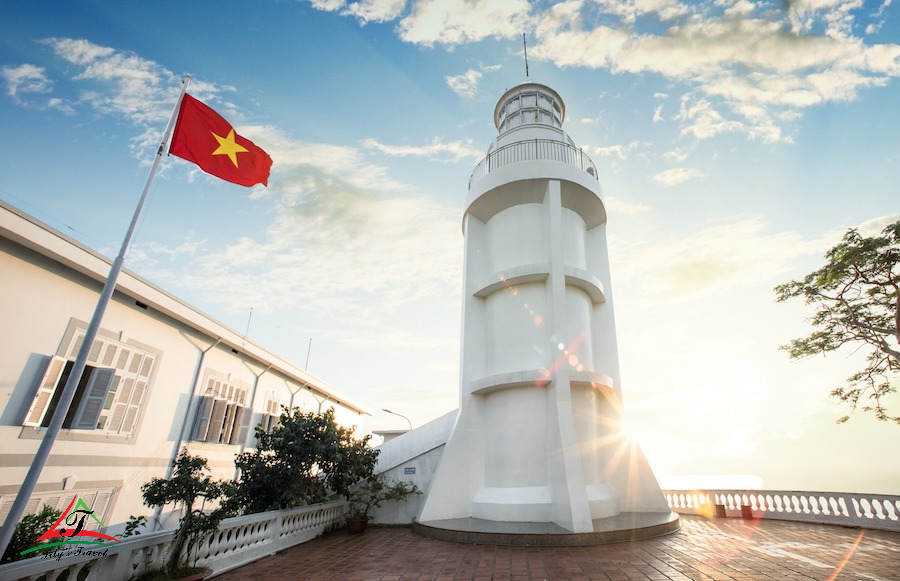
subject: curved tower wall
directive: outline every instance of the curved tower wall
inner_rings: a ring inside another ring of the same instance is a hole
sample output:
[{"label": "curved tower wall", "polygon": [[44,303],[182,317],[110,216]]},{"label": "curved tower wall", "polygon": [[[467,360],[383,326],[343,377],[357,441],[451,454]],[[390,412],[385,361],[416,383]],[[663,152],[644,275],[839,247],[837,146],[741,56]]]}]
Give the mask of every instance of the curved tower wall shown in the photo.
[{"label": "curved tower wall", "polygon": [[472,175],[464,216],[465,259],[460,411],[419,519],[423,521],[468,517],[499,521],[552,522],[574,532],[591,531],[592,520],[635,510],[668,511],[667,504],[640,451],[630,446],[622,433],[618,357],[610,286],[606,234],[606,213],[594,163],[577,148],[562,129],[566,109],[558,93],[543,85],[529,82],[507,91],[497,104],[494,119],[500,133]]}]

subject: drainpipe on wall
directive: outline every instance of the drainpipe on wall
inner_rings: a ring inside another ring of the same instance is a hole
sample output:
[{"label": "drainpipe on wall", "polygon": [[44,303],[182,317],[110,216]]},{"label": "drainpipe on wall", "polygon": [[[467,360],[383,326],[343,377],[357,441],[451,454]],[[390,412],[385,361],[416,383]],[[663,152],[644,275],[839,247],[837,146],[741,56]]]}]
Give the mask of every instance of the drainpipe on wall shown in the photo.
[{"label": "drainpipe on wall", "polygon": [[[183,442],[186,436],[186,431],[191,423],[189,420],[195,415],[198,410],[196,408],[197,393],[201,374],[207,353],[217,346],[222,342],[221,338],[217,338],[216,342],[207,348],[202,350],[200,358],[194,372],[193,384],[179,435],[174,447],[168,468],[166,469],[165,479],[171,479],[174,469],[173,464],[181,448]],[[163,506],[155,508],[152,518],[152,532],[158,530],[160,526],[160,518]]]},{"label": "drainpipe on wall", "polygon": [[[259,379],[273,367],[270,363],[267,368],[258,375],[254,373],[254,380],[250,400],[249,409],[251,416],[251,420],[252,422],[252,417],[255,407],[255,401]],[[240,444],[238,455],[240,455],[244,453],[246,446],[246,440]],[[239,470],[236,466],[233,479],[237,480],[239,476]],[[248,366],[247,367],[253,372],[252,368]]]},{"label": "drainpipe on wall", "polygon": [[293,411],[294,405],[294,399],[296,395],[301,392],[304,387],[311,389],[309,385],[301,383],[299,389],[295,391],[290,391],[290,387],[288,387],[290,394],[290,398],[288,408]]}]

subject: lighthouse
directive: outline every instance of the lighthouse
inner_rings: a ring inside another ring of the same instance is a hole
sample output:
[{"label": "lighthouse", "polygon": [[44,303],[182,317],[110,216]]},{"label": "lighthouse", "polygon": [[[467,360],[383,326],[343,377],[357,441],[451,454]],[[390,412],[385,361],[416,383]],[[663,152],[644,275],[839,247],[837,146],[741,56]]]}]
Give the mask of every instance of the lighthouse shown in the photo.
[{"label": "lighthouse", "polygon": [[417,522],[425,527],[493,531],[547,531],[570,534],[651,527],[656,535],[679,527],[640,448],[628,436],[622,428],[622,397],[606,232],[607,214],[595,164],[564,132],[565,106],[558,92],[545,85],[529,81],[507,90],[496,104],[493,117],[498,134],[471,175],[461,226],[465,238],[459,410]]}]

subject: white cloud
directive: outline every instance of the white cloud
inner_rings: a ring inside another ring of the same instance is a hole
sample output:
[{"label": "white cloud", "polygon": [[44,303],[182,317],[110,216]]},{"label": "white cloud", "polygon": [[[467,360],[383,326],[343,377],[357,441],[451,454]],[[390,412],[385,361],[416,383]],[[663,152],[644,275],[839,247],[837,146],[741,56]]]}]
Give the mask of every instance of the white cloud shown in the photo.
[{"label": "white cloud", "polygon": [[877,20],[877,21],[867,25],[865,32],[868,35],[874,34],[880,31],[884,23],[884,15],[885,11],[891,4],[893,0],[884,0],[878,8],[873,14],[873,18]]},{"label": "white cloud", "polygon": [[477,161],[485,156],[483,150],[474,147],[471,140],[457,141],[446,143],[435,139],[429,144],[422,146],[401,146],[384,144],[371,138],[363,141],[363,146],[391,156],[404,157],[422,157],[437,161],[455,162],[470,159]]},{"label": "white cloud", "polygon": [[58,109],[68,113],[72,110],[70,106],[62,100],[54,97],[37,99],[35,95],[45,95],[52,92],[53,84],[47,75],[45,68],[30,64],[23,64],[18,66],[6,66],[0,67],[0,76],[6,84],[7,93],[15,103],[21,106],[39,109]]},{"label": "white cloud", "polygon": [[[198,244],[183,244],[180,249],[147,248],[141,269],[166,285],[201,293],[207,301],[225,304],[255,305],[261,313],[290,312],[330,318],[330,324],[352,329],[376,325],[400,306],[459,286],[462,240],[459,234],[458,209],[439,205],[424,197],[385,197],[308,169],[296,168],[290,180],[296,191],[280,193],[275,202],[276,218],[269,224],[264,237],[244,237],[227,246],[210,249]],[[155,268],[155,255],[167,259],[177,255],[177,263]]]},{"label": "white cloud", "polygon": [[471,68],[463,74],[452,76],[446,76],[447,85],[458,95],[464,98],[472,98],[476,96],[479,81],[482,77],[482,73]]},{"label": "white cloud", "polygon": [[[789,141],[779,124],[805,108],[827,102],[853,100],[861,89],[886,84],[891,77],[900,76],[900,46],[889,44],[866,45],[852,34],[858,0],[793,1],[787,14],[744,1],[715,3],[706,7],[696,5],[665,14],[671,20],[662,32],[637,31],[632,23],[642,15],[640,7],[627,3],[600,2],[606,18],[591,17],[597,3],[571,0],[552,6],[536,23],[537,46],[531,51],[535,58],[547,60],[561,67],[572,66],[607,69],[615,73],[653,73],[684,84],[701,96],[696,101],[712,111],[734,111],[750,105],[766,112],[740,122],[718,113],[720,120],[682,115],[683,133],[704,140],[726,132],[740,132],[751,138],[767,141]],[[648,13],[670,3],[659,2],[645,9]],[[591,27],[584,22],[603,22]]]},{"label": "white cloud", "polygon": [[[387,167],[369,162],[367,149],[381,154],[455,160],[481,157],[482,153],[463,141],[445,143],[436,139],[427,145],[412,147],[386,145],[374,139],[365,140],[363,148],[299,141],[288,136],[275,127],[244,121],[246,116],[237,106],[219,98],[229,88],[193,81],[190,91],[222,112],[242,134],[265,148],[275,161],[268,188],[253,188],[250,197],[255,203],[274,205],[274,218],[261,236],[243,236],[226,246],[210,244],[189,234],[182,242],[169,246],[155,244],[134,246],[128,260],[138,269],[174,290],[192,290],[211,303],[253,305],[259,312],[289,310],[335,319],[347,329],[373,328],[384,322],[386,314],[418,299],[459,287],[462,239],[459,233],[458,208],[442,206],[423,196],[405,195],[408,185],[389,176]],[[77,39],[48,39],[57,54],[79,69],[77,80],[104,84],[105,93],[85,89],[79,101],[103,113],[127,119],[158,141],[160,127],[174,103],[179,88],[176,76],[152,61]],[[170,166],[181,165],[199,179],[210,179],[189,164],[173,159]]]},{"label": "white cloud", "polygon": [[52,89],[52,84],[46,75],[46,70],[42,67],[28,64],[24,64],[16,67],[4,66],[0,69],[0,75],[7,84],[7,94],[14,98],[18,97],[21,93],[49,93]]},{"label": "white cloud", "polygon": [[690,180],[705,177],[701,171],[694,168],[688,168],[680,167],[678,168],[672,168],[659,173],[653,176],[653,180],[658,183],[668,186],[674,186]]},{"label": "white cloud", "polygon": [[97,45],[86,40],[63,38],[52,38],[45,41],[58,56],[82,69],[74,80],[98,81],[106,83],[114,88],[113,94],[86,91],[81,97],[99,111],[123,116],[138,124],[154,124],[165,123],[180,89],[177,77],[156,63],[133,54]]},{"label": "white cloud", "polygon": [[531,52],[535,58],[548,60],[561,67],[572,66],[585,66],[591,68],[611,68],[615,57],[624,51],[630,35],[626,32],[602,24],[591,30],[584,30],[581,25],[582,19],[581,12],[583,5],[583,0],[568,0],[554,5],[536,20],[535,34],[539,43]]},{"label": "white cloud", "polygon": [[711,101],[706,99],[692,100],[692,95],[686,95],[682,97],[679,114],[674,118],[684,123],[681,131],[682,135],[691,135],[700,140],[707,139],[723,133],[740,132],[746,131],[747,127],[741,122],[727,119],[715,109]]},{"label": "white cloud", "polygon": [[632,215],[648,213],[651,209],[645,204],[629,202],[617,197],[610,195],[604,196],[604,204],[611,214]]},{"label": "white cloud", "polygon": [[[776,303],[773,286],[802,276],[821,261],[821,255],[839,239],[843,231],[829,231],[810,239],[794,231],[773,232],[761,217],[730,219],[693,233],[670,236],[637,236],[632,231],[610,238],[610,258],[616,302],[616,322],[627,413],[658,475],[691,473],[696,466],[715,467],[716,474],[756,473],[779,480],[768,484],[770,488],[802,487],[805,480],[823,482],[819,475],[810,479],[808,464],[796,465],[797,454],[781,454],[789,461],[781,462],[773,451],[790,439],[805,435],[817,442],[827,441],[819,437],[843,412],[826,395],[853,371],[863,354],[792,362],[778,347],[809,332],[807,307],[800,302]],[[734,410],[749,404],[766,414],[733,414]],[[843,425],[828,443],[842,442]],[[696,442],[713,440],[721,445],[696,446]],[[891,217],[869,220],[873,228]],[[648,355],[654,357],[654,365],[646,365]]]},{"label": "white cloud", "polygon": [[359,21],[363,25],[369,22],[384,22],[396,19],[401,15],[406,5],[406,0],[364,0],[351,3],[340,13],[356,17]]},{"label": "white cloud", "polygon": [[767,233],[765,221],[760,216],[731,220],[709,227],[678,240],[670,240],[651,245],[611,246],[616,251],[617,279],[630,281],[628,296],[631,301],[655,300],[669,302],[745,285],[758,286],[761,281],[769,284],[785,274],[797,257],[820,254],[836,239],[834,233],[829,233],[819,239],[807,240],[795,232]]},{"label": "white cloud", "polygon": [[346,4],[345,0],[310,0],[310,4],[316,9],[330,12],[337,11],[345,7]]},{"label": "white cloud", "polygon": [[866,221],[856,227],[861,235],[868,237],[881,235],[883,229],[890,224],[892,224],[900,219],[900,214],[891,214],[873,218]]},{"label": "white cloud", "polygon": [[[132,53],[98,45],[84,39],[50,38],[43,41],[56,55],[79,69],[73,80],[86,83],[77,100],[69,102],[57,101],[55,106],[71,111],[83,106],[87,106],[105,115],[112,115],[125,119],[141,128],[142,132],[133,140],[132,146],[136,156],[145,158],[156,151],[162,128],[169,117],[180,90],[180,78],[155,62],[140,57]],[[219,93],[222,89],[207,83],[198,82],[191,85],[192,94],[204,100]]]},{"label": "white cloud", "polygon": [[437,44],[453,45],[469,42],[475,42],[489,37],[508,38],[519,35],[528,28],[530,6],[527,0],[507,0],[501,3],[494,0],[417,0],[412,5],[411,12],[399,22],[398,29],[401,40],[426,46]]},{"label": "white cloud", "polygon": [[587,146],[582,148],[591,155],[599,157],[614,157],[624,161],[634,151],[643,148],[649,147],[650,143],[638,141],[633,141],[627,144],[619,144],[608,146],[601,146],[597,147],[591,146]]},{"label": "white cloud", "polygon": [[[749,0],[724,0],[703,4],[666,0],[566,0],[548,5],[531,5],[525,0],[410,0],[408,5],[400,0],[365,0],[347,5],[344,0],[312,0],[313,7],[355,16],[362,21],[398,19],[397,32],[403,41],[426,46],[471,43],[488,38],[510,38],[531,30],[537,43],[529,48],[529,56],[562,67],[603,68],[617,74],[653,74],[684,85],[686,94],[699,95],[695,101],[720,118],[683,114],[674,119],[682,124],[682,134],[701,140],[735,132],[766,142],[792,142],[784,124],[796,122],[804,109],[829,102],[853,100],[865,88],[882,86],[900,74],[900,46],[893,44],[868,44],[854,32],[866,28],[870,33],[880,27],[890,0],[885,0],[873,13],[864,14],[862,0],[793,0],[778,8]],[[467,98],[475,94],[479,76],[477,70],[447,78],[452,89]],[[662,109],[658,104],[653,111],[653,122],[663,121]],[[750,106],[757,108],[751,117],[744,116]],[[866,26],[865,18],[876,21]]]},{"label": "white cloud", "polygon": [[[239,126],[240,133],[265,148],[273,160],[273,173],[269,188],[287,192],[295,192],[300,186],[292,181],[298,171],[305,177],[310,169],[320,173],[327,179],[339,180],[353,187],[376,191],[404,191],[408,189],[408,185],[389,177],[387,167],[367,162],[365,154],[357,148],[323,143],[306,142],[290,138],[274,127],[244,124]],[[269,195],[263,189],[259,195]]]},{"label": "white cloud", "polygon": [[676,163],[680,163],[687,159],[688,153],[681,148],[677,148],[663,154],[663,158]]},{"label": "white cloud", "polygon": [[824,25],[826,34],[834,37],[847,36],[852,33],[854,18],[849,12],[862,7],[862,0],[792,0],[788,5],[788,17],[794,33],[801,34],[811,31],[818,25]]},{"label": "white cloud", "polygon": [[621,17],[624,23],[633,24],[639,16],[652,15],[664,21],[669,21],[688,14],[690,10],[687,5],[675,0],[593,0],[608,13]]}]

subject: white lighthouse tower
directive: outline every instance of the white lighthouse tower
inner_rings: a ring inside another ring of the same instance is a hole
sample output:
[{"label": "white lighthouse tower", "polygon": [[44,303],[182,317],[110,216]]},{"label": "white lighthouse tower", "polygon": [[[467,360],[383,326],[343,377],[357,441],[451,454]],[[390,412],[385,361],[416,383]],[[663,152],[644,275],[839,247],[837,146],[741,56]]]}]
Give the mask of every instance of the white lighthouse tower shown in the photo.
[{"label": "white lighthouse tower", "polygon": [[528,81],[507,91],[495,106],[494,121],[499,134],[471,176],[462,227],[465,238],[464,289],[460,408],[418,520],[424,526],[526,532],[530,523],[549,525],[534,530],[580,533],[663,525],[655,534],[679,528],[641,451],[629,440],[622,428],[621,390],[606,235],[607,216],[595,166],[562,129],[566,107],[557,92],[544,85]]}]

